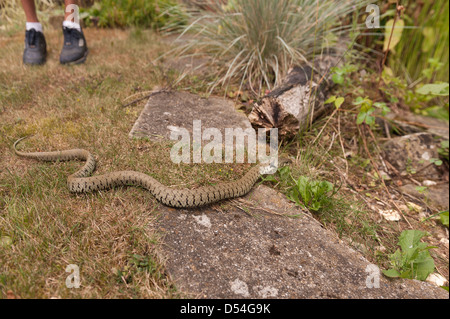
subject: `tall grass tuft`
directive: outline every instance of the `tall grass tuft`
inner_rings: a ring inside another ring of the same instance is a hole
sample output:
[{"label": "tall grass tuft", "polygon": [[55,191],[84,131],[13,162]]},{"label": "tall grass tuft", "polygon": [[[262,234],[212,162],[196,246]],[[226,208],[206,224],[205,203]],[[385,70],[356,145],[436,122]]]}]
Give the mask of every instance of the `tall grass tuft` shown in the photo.
[{"label": "tall grass tuft", "polygon": [[[395,52],[391,56],[389,65],[396,75],[404,75],[409,83],[417,83],[424,79],[430,82],[437,81],[449,81],[448,71],[449,67],[449,0],[417,1],[407,0],[400,3],[406,7],[406,11],[403,18],[408,26],[415,26],[412,28],[404,28],[400,41],[395,48]],[[423,70],[430,70],[430,68],[434,68],[434,74],[424,74]],[[439,62],[439,68],[434,66]]]},{"label": "tall grass tuft", "polygon": [[[228,5],[223,5],[223,1],[216,0],[208,11],[202,12],[190,25],[186,27],[180,39],[184,39],[177,51],[183,55],[206,55],[213,66],[218,68],[216,79],[211,83],[211,90],[218,85],[227,85],[231,82],[240,81],[241,86],[245,84],[255,92],[260,92],[265,87],[269,89],[278,84],[291,66],[298,63],[310,64],[314,56],[335,45],[338,40],[347,33],[353,27],[348,25],[340,25],[340,20],[350,14],[357,12],[366,13],[362,6],[369,2],[363,0],[355,1],[279,0],[242,0],[228,1]],[[182,36],[189,33],[187,37]]]}]

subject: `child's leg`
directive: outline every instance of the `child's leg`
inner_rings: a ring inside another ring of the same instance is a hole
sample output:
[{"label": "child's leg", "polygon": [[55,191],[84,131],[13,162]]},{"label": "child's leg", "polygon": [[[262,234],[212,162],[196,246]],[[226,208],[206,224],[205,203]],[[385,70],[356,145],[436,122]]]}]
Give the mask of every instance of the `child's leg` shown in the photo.
[{"label": "child's leg", "polygon": [[[68,6],[74,4],[74,5],[78,5],[78,0],[64,0],[66,9],[67,9]],[[70,21],[75,22],[77,21],[73,21],[73,19],[68,20],[68,18],[71,13],[70,10],[68,13],[66,10],[65,14],[65,21]]]},{"label": "child's leg", "polygon": [[43,34],[42,26],[37,17],[36,9],[34,0],[21,0],[22,4],[26,17],[25,49],[23,55],[23,60],[24,64],[37,65],[45,63],[47,52],[46,47],[46,43],[45,38]]},{"label": "child's leg", "polygon": [[26,21],[29,22],[35,22],[33,23],[39,22],[38,18],[37,17],[36,9],[34,0],[21,0],[22,6],[24,10],[26,17]]},{"label": "child's leg", "polygon": [[76,0],[65,0],[65,18],[63,23],[63,27],[71,28],[75,28],[81,32],[81,27],[79,23],[79,18],[74,16],[74,14],[78,14],[78,12],[74,11],[76,9],[72,9],[68,6],[73,5],[77,5],[78,7],[78,1]]}]

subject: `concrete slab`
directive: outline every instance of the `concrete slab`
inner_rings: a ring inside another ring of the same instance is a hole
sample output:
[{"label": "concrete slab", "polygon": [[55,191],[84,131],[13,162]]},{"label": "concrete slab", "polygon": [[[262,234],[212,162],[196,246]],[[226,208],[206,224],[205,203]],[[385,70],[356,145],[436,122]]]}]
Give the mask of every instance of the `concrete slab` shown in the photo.
[{"label": "concrete slab", "polygon": [[153,140],[170,140],[171,129],[178,127],[187,129],[192,137],[193,125],[193,120],[201,120],[202,129],[209,128],[218,128],[224,137],[225,128],[251,128],[251,125],[246,116],[242,113],[237,112],[232,101],[219,97],[202,98],[196,95],[184,92],[167,92],[163,91],[155,95],[150,98],[133,127],[130,133],[130,137],[147,137]]},{"label": "concrete slab", "polygon": [[[166,268],[180,290],[194,297],[205,298],[448,298],[447,292],[428,283],[409,280],[389,280],[381,275],[378,268],[370,263],[359,253],[352,249],[332,233],[326,230],[308,213],[302,211],[287,200],[285,196],[268,187],[260,186],[253,189],[245,198],[225,202],[195,210],[177,210],[160,205],[160,217],[158,227],[163,236],[160,253],[166,261]],[[192,94],[180,92],[160,92],[151,97],[130,133],[132,137],[147,137],[154,141],[170,139],[171,130],[175,127],[188,129],[192,137],[193,120],[202,120],[202,128],[217,128],[224,134],[224,128],[251,128],[250,124],[246,117],[235,110],[232,102],[225,99],[213,97],[205,99]],[[370,275],[379,276],[379,288],[367,288],[375,281]]]},{"label": "concrete slab", "polygon": [[[367,281],[374,282],[369,275],[378,273],[378,268],[370,263],[359,253],[347,246],[330,232],[326,230],[310,215],[287,201],[285,197],[271,188],[259,186],[237,203],[224,202],[220,205],[194,210],[176,210],[161,206],[159,228],[164,235],[161,253],[166,260],[166,268],[182,291],[198,298],[448,298],[447,292],[428,283],[411,280],[389,280],[380,275],[379,288],[368,288]],[[287,217],[296,214],[297,218]]]}]

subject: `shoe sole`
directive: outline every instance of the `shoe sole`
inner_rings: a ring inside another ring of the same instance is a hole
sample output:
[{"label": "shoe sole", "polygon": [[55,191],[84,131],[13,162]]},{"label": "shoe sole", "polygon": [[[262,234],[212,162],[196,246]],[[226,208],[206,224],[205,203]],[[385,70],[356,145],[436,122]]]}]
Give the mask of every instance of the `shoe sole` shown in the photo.
[{"label": "shoe sole", "polygon": [[40,66],[45,64],[47,60],[47,57],[45,57],[43,61],[39,62],[35,62],[25,61],[23,58],[23,64],[29,66]]},{"label": "shoe sole", "polygon": [[75,65],[84,63],[87,58],[89,51],[89,49],[87,49],[83,57],[77,60],[69,62],[59,62],[63,65]]},{"label": "shoe sole", "polygon": [[45,61],[38,63],[27,62],[23,61],[23,64],[27,66],[41,66],[45,64],[47,62]]}]

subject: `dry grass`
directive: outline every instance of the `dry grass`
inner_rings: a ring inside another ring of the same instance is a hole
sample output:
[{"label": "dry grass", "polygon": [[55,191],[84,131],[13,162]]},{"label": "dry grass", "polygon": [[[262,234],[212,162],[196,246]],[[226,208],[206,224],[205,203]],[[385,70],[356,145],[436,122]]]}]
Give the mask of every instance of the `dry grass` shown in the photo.
[{"label": "dry grass", "polygon": [[[5,297],[8,291],[22,298],[76,297],[91,298],[169,298],[180,296],[158,258],[158,235],[155,228],[159,205],[148,192],[137,188],[125,188],[79,196],[70,195],[65,186],[67,176],[79,167],[81,163],[42,163],[17,158],[11,148],[13,141],[22,135],[35,134],[20,147],[24,150],[53,150],[80,147],[94,151],[99,161],[98,174],[115,170],[131,169],[148,173],[168,185],[196,186],[220,180],[237,178],[246,168],[235,167],[232,174],[215,174],[218,166],[175,166],[170,160],[170,144],[128,139],[128,133],[146,101],[123,109],[123,101],[131,95],[150,90],[156,85],[163,86],[166,78],[148,62],[154,59],[163,47],[153,33],[145,31],[132,31],[87,29],[85,33],[91,52],[85,65],[70,67],[59,66],[58,57],[63,38],[59,31],[45,30],[50,54],[44,67],[26,67],[22,65],[23,32],[10,36],[0,35],[0,161],[0,238],[13,241],[0,248],[0,296]],[[69,289],[65,287],[66,269],[67,264],[77,264],[81,270],[81,289]],[[142,267],[141,260],[146,260],[149,266]]]},{"label": "dry grass", "polygon": [[[115,170],[131,169],[148,173],[167,185],[197,186],[221,180],[238,178],[247,168],[242,165],[233,166],[233,173],[217,173],[219,165],[175,165],[170,162],[170,144],[128,139],[128,133],[146,101],[123,108],[123,102],[133,95],[137,97],[155,86],[164,86],[172,81],[149,63],[166,49],[166,44],[159,44],[159,38],[151,32],[87,29],[86,33],[90,54],[86,64],[73,67],[64,67],[58,64],[58,54],[63,41],[60,31],[46,30],[49,53],[48,63],[42,67],[26,67],[22,65],[23,31],[9,36],[0,34],[0,173],[0,298],[13,295],[23,298],[172,298],[182,296],[164,270],[163,261],[158,257],[159,237],[155,227],[160,206],[148,192],[137,188],[123,188],[79,196],[71,195],[66,189],[66,177],[79,167],[80,163],[41,163],[17,158],[11,148],[13,141],[22,135],[35,134],[21,145],[22,150],[53,150],[80,147],[93,151],[99,160],[98,174]],[[348,164],[352,188],[341,190],[346,202],[339,210],[321,217],[328,227],[339,233],[355,232],[354,242],[368,248],[367,256],[374,261],[382,254],[381,263],[386,261],[387,252],[395,248],[395,239],[406,225],[381,223],[375,210],[367,213],[346,204],[366,202],[367,207],[387,198],[383,188],[377,182],[371,187],[365,169],[345,162],[338,140],[342,133],[345,149],[364,156],[364,151],[352,148],[355,128],[354,118],[350,115],[347,120],[342,113],[342,132],[336,132],[336,118],[331,121],[316,145],[304,144],[314,139],[322,122],[318,122],[301,144],[292,146],[294,159],[293,169],[299,175],[306,175],[331,180],[341,180]],[[77,264],[81,270],[81,289],[66,289],[65,282],[67,275],[65,269],[68,264]],[[440,248],[437,265],[448,277],[448,248],[446,254]],[[360,236],[363,223],[369,223],[367,236]],[[368,237],[373,231],[377,232],[380,242]],[[409,219],[418,229],[421,223],[414,217]],[[422,228],[431,232],[434,225],[427,225]],[[377,245],[387,248],[386,252],[379,251]],[[373,198],[363,198],[366,193],[372,194]]]},{"label": "dry grass", "polygon": [[312,65],[315,57],[332,48],[336,47],[336,43],[348,36],[352,26],[340,24],[340,20],[351,14],[358,14],[368,2],[367,0],[349,1],[282,0],[277,1],[267,0],[247,0],[245,1],[230,1],[226,7],[222,1],[211,1],[211,11],[205,12],[201,15],[192,17],[193,22],[184,28],[185,37],[181,37],[176,50],[177,54],[206,57],[212,67],[210,74],[212,80],[209,84],[211,92],[217,87],[235,84],[259,95],[266,89],[270,89],[279,84],[293,65]]}]

